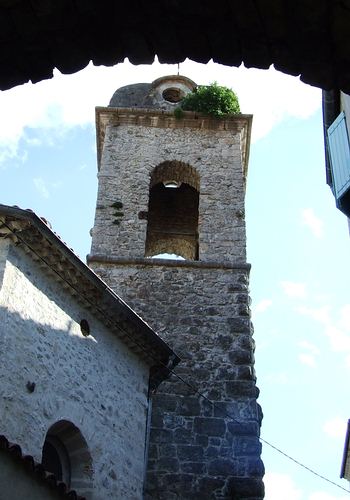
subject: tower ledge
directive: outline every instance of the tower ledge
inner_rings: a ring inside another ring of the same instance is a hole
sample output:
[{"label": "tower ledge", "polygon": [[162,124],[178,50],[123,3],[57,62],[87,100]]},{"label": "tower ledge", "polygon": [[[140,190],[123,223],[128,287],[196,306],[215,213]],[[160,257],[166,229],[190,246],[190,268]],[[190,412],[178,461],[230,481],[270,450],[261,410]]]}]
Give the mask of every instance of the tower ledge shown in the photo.
[{"label": "tower ledge", "polygon": [[205,261],[183,260],[156,258],[132,258],[116,257],[104,254],[89,254],[87,257],[88,264],[95,263],[99,263],[123,265],[127,266],[131,265],[150,266],[156,267],[157,266],[191,268],[216,269],[233,269],[250,271],[251,265],[248,263],[235,263],[224,261]]},{"label": "tower ledge", "polygon": [[250,143],[252,123],[253,116],[250,114],[244,114],[230,115],[224,118],[217,118],[191,111],[183,111],[183,118],[175,118],[173,111],[167,111],[155,109],[141,108],[128,108],[96,107],[96,133],[98,164],[99,171],[106,129],[107,126],[129,125],[173,129],[182,129],[186,128],[214,130],[226,130],[241,134],[241,150],[244,176],[246,176],[248,167]]}]

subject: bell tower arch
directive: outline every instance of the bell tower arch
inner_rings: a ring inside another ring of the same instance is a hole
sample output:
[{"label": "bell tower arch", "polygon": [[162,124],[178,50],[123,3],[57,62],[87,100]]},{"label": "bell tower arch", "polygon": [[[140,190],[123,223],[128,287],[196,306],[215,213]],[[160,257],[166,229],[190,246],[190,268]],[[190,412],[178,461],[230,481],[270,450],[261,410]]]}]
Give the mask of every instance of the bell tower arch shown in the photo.
[{"label": "bell tower arch", "polygon": [[200,189],[200,180],[197,171],[189,165],[178,161],[166,161],[155,167],[151,175],[149,197],[147,230],[145,252],[146,257],[154,256],[158,254],[174,254],[185,259],[198,260],[198,212]]},{"label": "bell tower arch", "polygon": [[[88,259],[90,266],[166,340],[183,360],[176,370],[181,379],[173,375],[159,387],[153,401],[145,498],[162,500],[185,499],[262,499],[264,495],[262,477],[264,473],[259,438],[261,412],[256,400],[258,393],[254,368],[254,341],[249,309],[249,265],[246,261],[246,239],[244,213],[244,199],[252,116],[240,114],[218,119],[187,111],[179,118],[174,117],[174,110],[183,96],[195,87],[194,82],[182,76],[167,76],[150,83],[131,85],[117,90],[107,108],[96,108],[99,184],[91,251]],[[159,254],[175,254],[183,259],[159,258]]]}]

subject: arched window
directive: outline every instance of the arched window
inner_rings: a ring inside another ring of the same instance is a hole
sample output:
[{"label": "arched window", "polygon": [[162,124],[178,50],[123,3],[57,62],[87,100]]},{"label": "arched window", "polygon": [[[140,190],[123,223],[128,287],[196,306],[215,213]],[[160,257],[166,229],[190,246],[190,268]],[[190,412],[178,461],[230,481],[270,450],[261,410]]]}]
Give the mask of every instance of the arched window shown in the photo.
[{"label": "arched window", "polygon": [[78,428],[73,424],[66,420],[61,420],[50,427],[46,435],[42,453],[42,464],[45,470],[54,474],[57,480],[65,482],[70,489],[74,489],[81,495],[91,499],[92,491],[92,459],[86,441]]},{"label": "arched window", "polygon": [[147,257],[163,254],[174,254],[187,259],[198,260],[198,215],[200,180],[197,171],[189,165],[178,161],[166,161],[157,166],[154,170],[151,177],[149,199],[147,235],[145,253]]}]

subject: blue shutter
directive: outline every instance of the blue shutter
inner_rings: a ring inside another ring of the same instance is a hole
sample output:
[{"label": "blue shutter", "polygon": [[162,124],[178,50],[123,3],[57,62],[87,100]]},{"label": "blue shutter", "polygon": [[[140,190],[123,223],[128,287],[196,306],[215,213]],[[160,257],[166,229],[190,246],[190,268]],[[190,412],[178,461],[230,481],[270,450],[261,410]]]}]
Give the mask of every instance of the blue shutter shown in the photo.
[{"label": "blue shutter", "polygon": [[342,112],[336,119],[328,129],[327,133],[328,137],[328,148],[331,161],[331,166],[333,182],[333,189],[337,201],[337,205],[341,204],[340,200],[342,197],[350,187],[350,154],[349,141],[345,114]]}]

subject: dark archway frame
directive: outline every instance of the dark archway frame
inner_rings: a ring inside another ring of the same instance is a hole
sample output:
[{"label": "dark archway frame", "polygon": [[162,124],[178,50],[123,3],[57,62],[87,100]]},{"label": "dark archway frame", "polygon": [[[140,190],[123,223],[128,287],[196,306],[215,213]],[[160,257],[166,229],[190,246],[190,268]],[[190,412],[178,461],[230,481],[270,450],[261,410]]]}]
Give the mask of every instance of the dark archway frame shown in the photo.
[{"label": "dark archway frame", "polygon": [[4,90],[29,81],[36,82],[52,77],[54,67],[66,74],[79,71],[91,61],[96,65],[111,66],[123,61],[126,57],[134,64],[152,64],[156,55],[161,63],[178,63],[188,58],[201,63],[206,63],[211,59],[224,65],[253,67],[267,69],[273,64],[277,70],[296,76],[300,75],[302,81],[328,90],[339,89],[350,94],[350,47],[348,34],[350,30],[350,4],[348,0],[238,0],[234,1],[220,0],[213,2],[198,0],[191,1],[175,0],[160,3],[143,0],[132,0],[125,2],[110,0],[75,2],[64,0],[53,2],[18,0],[6,0],[0,8],[0,31],[1,35],[0,54],[0,89]]}]

